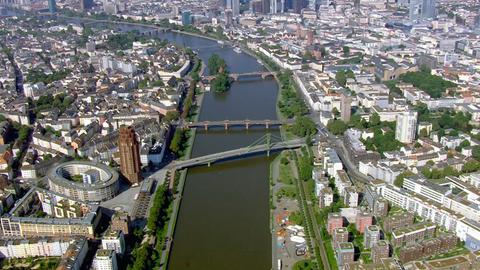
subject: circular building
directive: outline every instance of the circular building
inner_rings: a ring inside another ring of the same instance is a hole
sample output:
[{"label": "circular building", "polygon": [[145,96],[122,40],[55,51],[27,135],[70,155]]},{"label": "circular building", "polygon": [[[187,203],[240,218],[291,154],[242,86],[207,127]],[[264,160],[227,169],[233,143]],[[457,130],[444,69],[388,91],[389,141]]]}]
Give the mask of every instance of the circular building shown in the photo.
[{"label": "circular building", "polygon": [[50,190],[66,196],[67,197],[76,200],[87,202],[98,202],[108,200],[116,196],[119,190],[119,176],[117,172],[109,167],[103,164],[86,161],[71,161],[54,166],[48,171],[47,176]]}]

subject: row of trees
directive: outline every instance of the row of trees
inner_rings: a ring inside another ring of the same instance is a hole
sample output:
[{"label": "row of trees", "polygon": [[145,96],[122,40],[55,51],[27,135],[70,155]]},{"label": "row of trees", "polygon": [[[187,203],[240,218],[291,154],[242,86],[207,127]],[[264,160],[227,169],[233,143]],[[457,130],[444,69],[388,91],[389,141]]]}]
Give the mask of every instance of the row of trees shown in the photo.
[{"label": "row of trees", "polygon": [[279,109],[283,116],[287,118],[299,117],[308,113],[308,109],[304,101],[295,89],[293,84],[291,71],[285,71],[283,72],[279,72],[277,77],[280,83],[281,92],[280,97],[278,104]]},{"label": "row of trees", "polygon": [[172,201],[172,197],[165,183],[157,188],[147,221],[147,229],[149,234],[156,237],[156,244],[153,248],[148,242],[141,245],[134,249],[132,253],[133,262],[128,265],[127,269],[132,270],[143,270],[152,269],[158,267],[160,263],[161,253],[164,247],[165,237],[165,232],[168,224],[169,216],[169,211]]}]

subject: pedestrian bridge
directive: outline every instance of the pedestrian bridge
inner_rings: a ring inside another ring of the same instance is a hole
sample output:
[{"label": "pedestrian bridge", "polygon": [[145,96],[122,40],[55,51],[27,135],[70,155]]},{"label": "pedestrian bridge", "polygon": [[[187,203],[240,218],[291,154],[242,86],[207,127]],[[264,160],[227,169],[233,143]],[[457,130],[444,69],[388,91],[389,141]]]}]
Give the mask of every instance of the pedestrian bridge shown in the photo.
[{"label": "pedestrian bridge", "polygon": [[273,142],[272,144],[269,134],[259,139],[253,144],[249,146],[203,156],[181,161],[179,160],[173,162],[167,166],[173,169],[179,170],[181,169],[205,165],[211,166],[211,164],[223,161],[239,159],[247,157],[266,153],[268,157],[271,152],[299,148],[305,145],[305,140],[304,138],[285,141]]},{"label": "pedestrian bridge", "polygon": [[[273,78],[276,76],[276,73],[270,72],[250,72],[246,73],[230,73],[229,76],[233,81],[237,81],[240,79],[246,78],[247,79],[256,78],[260,78],[261,76],[262,79]],[[210,82],[210,83],[217,77],[215,76],[204,76],[203,78]]]},{"label": "pedestrian bridge", "polygon": [[231,127],[244,127],[248,130],[251,126],[263,126],[267,129],[273,126],[279,126],[285,124],[291,124],[295,123],[295,119],[279,120],[268,120],[270,119],[262,120],[253,120],[248,119],[244,120],[231,120],[211,121],[189,122],[181,122],[177,124],[177,127],[182,128],[203,128],[207,130],[212,127],[223,127],[226,131]]}]

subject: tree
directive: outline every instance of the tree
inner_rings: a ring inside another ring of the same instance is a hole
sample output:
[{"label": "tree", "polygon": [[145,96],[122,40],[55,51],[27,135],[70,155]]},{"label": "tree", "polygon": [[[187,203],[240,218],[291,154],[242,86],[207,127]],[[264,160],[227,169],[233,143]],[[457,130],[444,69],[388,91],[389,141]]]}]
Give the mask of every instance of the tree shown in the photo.
[{"label": "tree", "polygon": [[309,118],[304,116],[300,116],[296,118],[295,122],[292,126],[291,129],[292,131],[296,136],[303,137],[315,134],[316,132],[316,126],[314,122]]},{"label": "tree", "polygon": [[170,144],[170,149],[173,153],[178,154],[181,148],[181,146],[184,136],[183,131],[179,130],[181,129],[176,129],[174,135]]},{"label": "tree", "polygon": [[350,55],[350,48],[347,46],[343,46],[343,55],[346,57]]},{"label": "tree", "polygon": [[480,145],[475,145],[477,146],[473,146],[472,153],[472,157],[475,158],[475,159],[480,161]]},{"label": "tree", "polygon": [[336,75],[335,76],[336,81],[342,86],[345,87],[348,78],[355,78],[353,71],[349,70],[341,70],[337,71]]},{"label": "tree", "polygon": [[428,134],[427,129],[423,128],[422,128],[419,133],[419,137],[421,138],[428,137]]},{"label": "tree", "polygon": [[343,135],[347,128],[347,125],[342,120],[334,119],[335,120],[330,120],[327,125],[328,130],[334,134],[335,135]]},{"label": "tree", "polygon": [[223,70],[225,71],[227,67],[226,68],[226,63],[224,59],[223,59],[217,54],[215,53],[211,55],[211,56],[208,60],[208,64],[207,64],[209,71],[210,75],[215,75]]},{"label": "tree", "polygon": [[340,113],[336,107],[335,106],[332,110],[332,113],[334,116],[336,118],[340,116]]},{"label": "tree", "polygon": [[406,171],[398,175],[394,181],[394,185],[398,187],[403,187],[403,183],[405,178],[408,177],[415,175],[413,173],[409,171]]},{"label": "tree", "polygon": [[225,92],[229,89],[230,83],[228,73],[225,71],[223,71],[219,73],[218,72],[216,77],[212,82],[211,87],[213,91],[218,92]]},{"label": "tree", "polygon": [[179,117],[180,116],[178,111],[170,111],[165,115],[164,120],[167,122],[169,122],[177,120]]},{"label": "tree", "polygon": [[381,124],[381,122],[379,114],[375,112],[371,115],[369,123],[371,127],[377,126]]},{"label": "tree", "polygon": [[464,164],[464,166],[462,168],[462,172],[464,173],[468,173],[475,172],[479,170],[480,170],[480,162],[479,162],[475,160],[471,160]]}]

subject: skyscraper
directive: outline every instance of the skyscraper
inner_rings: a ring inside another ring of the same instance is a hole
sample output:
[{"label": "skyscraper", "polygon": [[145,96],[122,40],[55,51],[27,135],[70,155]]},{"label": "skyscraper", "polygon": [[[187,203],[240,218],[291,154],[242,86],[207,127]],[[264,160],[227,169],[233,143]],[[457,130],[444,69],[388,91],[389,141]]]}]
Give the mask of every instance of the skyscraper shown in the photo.
[{"label": "skyscraper", "polygon": [[185,26],[190,25],[192,23],[191,18],[191,12],[188,10],[182,12],[182,25]]},{"label": "skyscraper", "polygon": [[305,4],[304,0],[293,0],[293,9],[294,13],[300,14],[302,10],[304,7],[304,2]]},{"label": "skyscraper", "polygon": [[85,11],[92,8],[93,4],[93,0],[82,0],[80,1],[81,5],[81,9],[84,11]]},{"label": "skyscraper", "polygon": [[277,4],[277,0],[271,0],[270,5],[270,9],[271,9],[270,13],[272,14],[276,14],[278,10]]},{"label": "skyscraper", "polygon": [[262,10],[264,14],[268,14],[270,11],[270,0],[262,0]]},{"label": "skyscraper", "polygon": [[410,0],[409,5],[409,19],[413,21],[426,19],[435,18],[436,14],[436,0]]},{"label": "skyscraper", "polygon": [[234,17],[239,15],[240,13],[240,5],[239,0],[226,0],[226,9],[231,9]]},{"label": "skyscraper", "polygon": [[140,163],[140,157],[139,146],[134,129],[131,127],[121,127],[120,130],[118,145],[120,154],[120,167],[122,175],[127,179],[130,184],[135,184],[141,182]]},{"label": "skyscraper", "polygon": [[415,138],[415,134],[417,121],[417,112],[413,111],[409,111],[401,113],[396,117],[396,126],[395,139],[403,143],[412,143]]},{"label": "skyscraper", "polygon": [[57,10],[56,5],[56,1],[54,0],[48,0],[48,4],[49,12],[51,13],[55,13]]},{"label": "skyscraper", "polygon": [[350,121],[351,113],[351,104],[352,100],[351,97],[348,96],[342,93],[341,98],[340,108],[341,110],[341,121],[342,119],[345,123],[346,122]]}]

